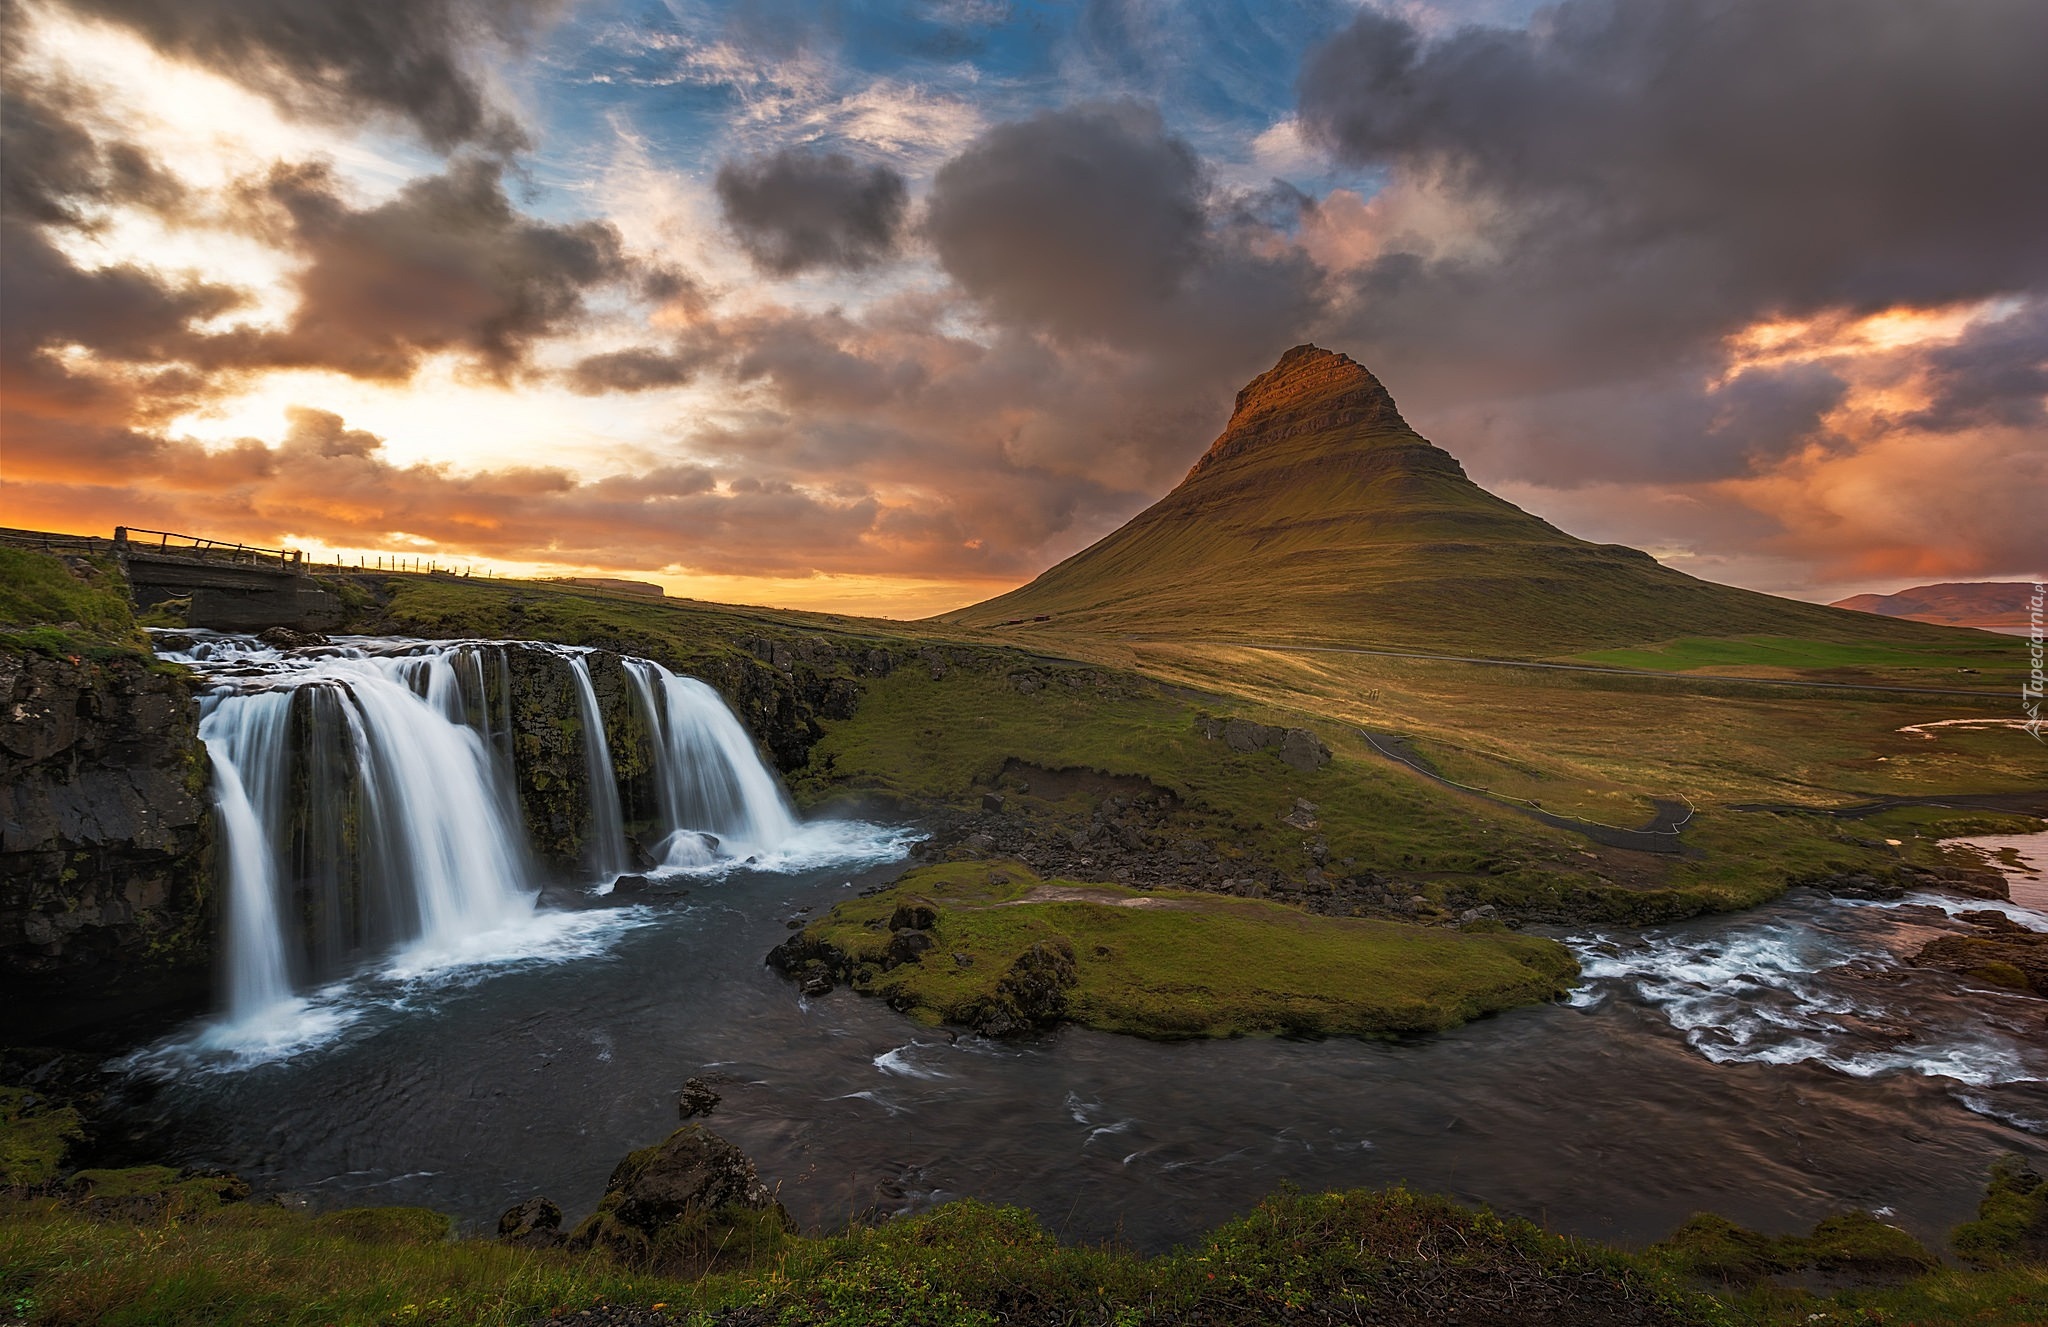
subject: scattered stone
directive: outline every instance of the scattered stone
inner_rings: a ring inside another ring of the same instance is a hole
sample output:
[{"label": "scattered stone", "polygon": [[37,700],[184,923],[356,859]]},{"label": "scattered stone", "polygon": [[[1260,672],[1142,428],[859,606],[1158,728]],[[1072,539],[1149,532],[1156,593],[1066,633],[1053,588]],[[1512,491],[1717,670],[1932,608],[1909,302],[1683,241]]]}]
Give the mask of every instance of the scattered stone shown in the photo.
[{"label": "scattered stone", "polygon": [[695,1117],[709,1117],[721,1102],[721,1096],[699,1077],[689,1077],[685,1082],[678,1098],[678,1117],[685,1120]]},{"label": "scattered stone", "polygon": [[329,637],[317,632],[301,631],[285,626],[272,626],[258,633],[257,640],[276,649],[295,649],[330,645]]},{"label": "scattered stone", "polygon": [[1281,818],[1283,823],[1299,830],[1307,831],[1319,828],[1320,823],[1317,817],[1318,805],[1303,799],[1296,799],[1289,813]]}]

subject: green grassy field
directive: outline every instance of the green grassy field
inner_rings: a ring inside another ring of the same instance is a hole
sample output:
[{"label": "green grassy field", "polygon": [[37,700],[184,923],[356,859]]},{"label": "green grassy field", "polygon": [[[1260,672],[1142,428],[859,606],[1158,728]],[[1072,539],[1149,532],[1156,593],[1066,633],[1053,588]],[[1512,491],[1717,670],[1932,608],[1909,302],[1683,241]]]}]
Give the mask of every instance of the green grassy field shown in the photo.
[{"label": "green grassy field", "polygon": [[[1160,889],[1136,890],[1060,879],[1044,880],[1019,863],[960,862],[921,868],[881,893],[840,904],[805,930],[806,938],[837,948],[861,971],[856,987],[926,1019],[973,1026],[1019,958],[1039,945],[1072,955],[1074,983],[1064,994],[1064,1019],[1097,1029],[1160,1038],[1284,1033],[1294,1035],[1385,1035],[1439,1030],[1490,1012],[1563,995],[1578,971],[1571,954],[1553,941],[1501,932],[1472,933],[1384,921],[1320,917],[1271,901]],[[929,906],[936,918],[924,932],[935,944],[923,960],[887,966],[898,909]]]},{"label": "green grassy field", "polygon": [[1781,636],[1689,637],[1648,645],[1587,652],[1568,657],[1575,661],[1612,666],[1677,672],[1755,670],[1758,676],[1810,676],[1817,680],[1887,680],[1906,677],[1926,685],[1941,685],[1943,680],[1925,673],[1950,674],[1947,685],[1984,688],[2016,682],[2028,657],[2021,639],[1976,632],[1977,637],[1925,642],[1856,642]]}]

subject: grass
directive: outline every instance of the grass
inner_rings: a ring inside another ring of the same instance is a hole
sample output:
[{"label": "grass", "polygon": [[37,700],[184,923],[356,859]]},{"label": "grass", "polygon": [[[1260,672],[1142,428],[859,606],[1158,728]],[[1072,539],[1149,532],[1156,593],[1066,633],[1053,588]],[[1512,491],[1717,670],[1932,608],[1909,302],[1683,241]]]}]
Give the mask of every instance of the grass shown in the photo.
[{"label": "grass", "polygon": [[[858,988],[926,1020],[976,1025],[1008,998],[1004,989],[1025,954],[1050,950],[1071,956],[1072,983],[1061,1000],[1065,1019],[1101,1030],[1161,1038],[1257,1035],[1385,1035],[1440,1030],[1494,1011],[1563,995],[1578,972],[1574,958],[1554,941],[1503,933],[1469,933],[1374,920],[1320,917],[1274,902],[1171,890],[1137,890],[1040,877],[1017,863],[959,862],[921,868],[880,893],[843,903],[804,930],[805,939],[841,952]],[[892,919],[924,906],[933,917],[920,931],[934,943],[921,960],[892,962]]]},{"label": "grass", "polygon": [[0,1087],[0,1188],[41,1185],[59,1176],[67,1151],[83,1137],[82,1121],[75,1110],[46,1100],[25,1088]]},{"label": "grass", "polygon": [[[1952,675],[1947,684],[1965,688],[2016,679],[2026,662],[2025,643],[2016,638],[1977,632],[1974,640],[1964,637],[1939,641],[1844,641],[1782,636],[1688,637],[1652,644],[1569,655],[1572,661],[1619,667],[1678,672],[1693,670],[1750,670],[1761,676],[1828,675],[1840,680],[1856,680],[1898,670],[1938,670]],[[1953,677],[1963,670],[1978,673],[1976,677]],[[1924,678],[1924,685],[1942,685],[1939,679]]]},{"label": "grass", "polygon": [[97,658],[147,653],[147,642],[137,628],[125,581],[112,558],[80,556],[70,559],[0,544],[0,646],[32,650],[51,655]]},{"label": "grass", "polygon": [[[1150,1258],[1114,1245],[1063,1245],[1027,1211],[964,1200],[912,1217],[821,1236],[790,1235],[748,1251],[726,1250],[703,1276],[637,1274],[605,1256],[450,1237],[446,1217],[418,1208],[371,1208],[312,1214],[237,1198],[109,1215],[71,1197],[0,1193],[0,1321],[55,1327],[100,1323],[108,1327],[353,1327],[358,1324],[524,1326],[611,1304],[666,1313],[677,1323],[803,1324],[826,1327],[1053,1322],[1111,1327],[1178,1324],[1353,1323],[1414,1327],[1454,1321],[1571,1323],[1578,1327],[1900,1327],[1913,1323],[2016,1327],[2048,1317],[2048,1268],[2015,1258],[1987,1270],[1943,1268],[1902,1233],[1860,1213],[1831,1217],[1806,1236],[1768,1237],[1702,1216],[1660,1245],[1636,1253],[1550,1233],[1530,1223],[1400,1189],[1314,1194],[1285,1191],[1184,1247]],[[1778,1279],[1803,1270],[1864,1282],[1824,1293]],[[161,1171],[144,1167],[128,1188],[164,1182]]]}]

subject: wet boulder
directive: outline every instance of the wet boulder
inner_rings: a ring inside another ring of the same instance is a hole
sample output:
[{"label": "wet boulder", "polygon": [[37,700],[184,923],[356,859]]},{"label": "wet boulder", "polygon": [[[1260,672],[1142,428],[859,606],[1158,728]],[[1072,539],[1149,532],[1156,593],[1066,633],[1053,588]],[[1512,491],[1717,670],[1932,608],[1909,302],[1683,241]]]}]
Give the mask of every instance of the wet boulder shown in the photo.
[{"label": "wet boulder", "polygon": [[678,1117],[685,1120],[699,1116],[708,1117],[713,1113],[722,1100],[721,1095],[700,1078],[693,1077],[686,1079],[678,1098]]}]

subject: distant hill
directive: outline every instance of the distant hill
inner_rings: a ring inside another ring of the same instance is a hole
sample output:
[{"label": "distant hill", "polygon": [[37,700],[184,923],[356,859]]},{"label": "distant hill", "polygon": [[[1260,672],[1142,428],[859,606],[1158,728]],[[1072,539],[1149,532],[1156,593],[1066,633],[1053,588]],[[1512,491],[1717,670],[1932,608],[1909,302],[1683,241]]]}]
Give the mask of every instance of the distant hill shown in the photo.
[{"label": "distant hill", "polygon": [[2029,582],[1962,582],[1916,586],[1887,595],[1863,594],[1835,602],[1833,607],[1915,621],[2011,633],[2025,633],[2032,625],[2029,604],[2035,589]]},{"label": "distant hill", "polygon": [[1775,635],[1846,641],[1925,643],[1949,638],[1935,627],[1794,601],[1703,581],[1662,566],[1638,549],[1577,539],[1469,481],[1456,459],[1413,432],[1378,379],[1347,356],[1303,344],[1241,390],[1228,426],[1175,490],[1115,532],[1014,591],[941,617],[945,621],[984,627],[1024,622],[1028,631],[1226,640],[1349,643],[1458,651],[1504,657],[1538,657],[1690,636]]}]

